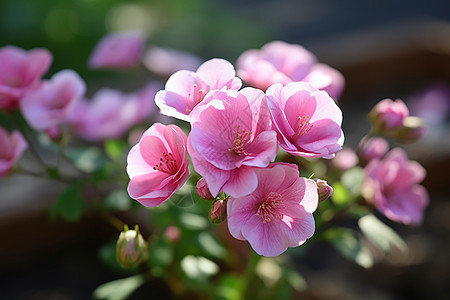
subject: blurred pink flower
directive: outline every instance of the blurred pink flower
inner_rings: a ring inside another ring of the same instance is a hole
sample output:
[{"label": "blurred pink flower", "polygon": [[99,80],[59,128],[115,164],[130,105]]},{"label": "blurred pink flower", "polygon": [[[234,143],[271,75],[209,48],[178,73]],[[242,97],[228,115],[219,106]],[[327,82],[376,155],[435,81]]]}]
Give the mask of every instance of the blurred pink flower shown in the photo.
[{"label": "blurred pink flower", "polygon": [[50,66],[52,61],[52,55],[47,49],[34,49],[27,51],[17,47],[11,46],[6,46],[1,48],[0,49],[0,109],[6,109],[10,110],[18,108],[20,99],[24,96],[24,94],[38,85],[42,76],[46,73]]},{"label": "blurred pink flower", "polygon": [[265,45],[259,50],[252,49],[244,52],[237,60],[237,73],[242,79],[257,88],[265,90],[274,83],[280,83],[284,85],[294,81],[305,81],[309,82],[319,89],[327,91],[334,100],[338,98],[342,92],[345,84],[344,76],[338,71],[324,64],[318,64],[315,56],[309,51],[299,45],[286,43],[281,41],[274,41]]},{"label": "blurred pink flower", "polygon": [[160,91],[156,94],[155,101],[157,105],[160,109],[162,114],[180,119],[189,122],[190,118],[189,116],[195,106],[201,102],[210,90],[217,90],[224,89],[238,90],[242,84],[241,80],[235,76],[235,71],[232,64],[225,60],[216,58],[205,62],[195,72],[184,70],[179,71],[173,74],[168,80],[166,84],[165,89]]},{"label": "blurred pink flower", "polygon": [[252,194],[242,197],[230,197],[227,206],[228,227],[232,236],[241,240],[248,240],[251,246],[259,255],[268,256],[276,256],[282,254],[289,247],[296,247],[302,244],[315,233],[315,222],[312,214],[318,206],[318,196],[317,185],[313,180],[300,177],[297,165],[282,163],[270,164],[267,168],[255,168],[255,173],[257,177],[257,187]]},{"label": "blurred pink flower", "polygon": [[13,131],[10,135],[4,128],[0,127],[0,177],[6,176],[20,157],[24,151],[28,146],[22,134],[18,131]]},{"label": "blurred pink flower", "polygon": [[373,138],[364,137],[360,142],[358,146],[357,151],[361,159],[366,163],[373,159],[381,158],[388,152],[389,148],[389,144],[387,140],[381,137],[371,137]]},{"label": "blurred pink flower", "polygon": [[153,46],[148,49],[143,58],[143,62],[147,69],[159,75],[164,76],[169,76],[178,71],[183,70],[194,71],[200,66],[202,62],[201,58],[192,54],[188,52],[172,49]]},{"label": "blurred pink flower", "polygon": [[70,126],[74,132],[83,138],[89,141],[103,141],[107,139],[113,139],[122,137],[132,126],[141,122],[146,119],[154,108],[153,100],[159,85],[151,84],[137,93],[125,94],[114,89],[104,88],[98,91],[93,97],[90,102],[84,99],[80,101],[73,111],[70,117]]},{"label": "blurred pink flower", "polygon": [[271,128],[270,116],[263,92],[252,88],[244,88],[239,92],[231,90],[216,91],[208,94],[203,103],[197,106],[191,114],[191,130],[188,140],[188,149],[195,170],[204,177],[212,195],[215,196],[222,191],[237,198],[253,192],[257,185],[257,180],[253,167],[264,167],[274,160],[278,149],[276,134]]},{"label": "blurred pink flower", "polygon": [[373,108],[369,114],[369,117],[376,132],[382,132],[386,130],[393,129],[397,129],[402,127],[403,119],[409,115],[409,111],[403,100],[397,99],[394,101],[390,99],[384,99],[377,103]]},{"label": "blurred pink flower", "polygon": [[174,125],[170,125],[166,126],[159,123],[154,123],[143,135],[140,141],[129,151],[127,162],[127,171],[131,180],[128,186],[128,192],[130,196],[145,206],[150,207],[158,206],[171,197],[185,183],[189,176],[186,143],[186,136],[180,128]]},{"label": "blurred pink flower", "polygon": [[349,169],[357,165],[358,163],[358,157],[352,148],[343,148],[342,150],[338,151],[335,155],[335,156],[331,162],[333,166],[337,168],[339,170],[344,171]]},{"label": "blurred pink flower", "polygon": [[283,87],[280,83],[274,84],[268,88],[266,94],[275,129],[281,146],[285,151],[293,155],[308,157],[317,157],[330,158],[334,157],[334,153],[341,149],[344,141],[344,136],[341,129],[342,117],[342,112],[331,97],[324,91],[320,91],[307,82],[292,82]]},{"label": "blurred pink flower", "polygon": [[378,210],[391,220],[406,224],[417,225],[422,222],[424,211],[429,201],[428,194],[426,190],[423,186],[418,184],[425,178],[426,172],[424,168],[415,161],[408,160],[407,154],[400,148],[395,148],[388,153],[382,160],[378,159],[372,159],[365,168],[365,178],[362,189],[362,192],[367,201],[376,206]]},{"label": "blurred pink flower", "polygon": [[67,121],[69,115],[76,104],[84,95],[86,88],[85,82],[75,71],[69,70],[63,70],[53,75],[51,80],[43,82],[40,88],[26,94],[20,103],[22,112],[29,125],[36,130],[42,131],[45,130],[56,133],[59,132],[59,126]]},{"label": "blurred pink flower", "polygon": [[140,62],[145,42],[144,38],[140,32],[136,31],[125,32],[111,33],[106,35],[98,42],[91,55],[88,63],[91,68],[96,69],[125,69],[137,66]]}]

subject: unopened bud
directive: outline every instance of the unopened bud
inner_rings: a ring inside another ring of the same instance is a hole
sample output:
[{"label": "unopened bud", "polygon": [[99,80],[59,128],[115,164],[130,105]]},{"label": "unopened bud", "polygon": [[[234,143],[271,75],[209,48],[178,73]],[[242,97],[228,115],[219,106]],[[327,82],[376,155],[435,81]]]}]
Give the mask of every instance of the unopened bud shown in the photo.
[{"label": "unopened bud", "polygon": [[227,203],[227,199],[223,200],[218,200],[214,202],[210,209],[209,214],[209,218],[211,222],[217,224],[222,222],[226,220],[227,214],[227,206],[226,208]]},{"label": "unopened bud", "polygon": [[204,178],[200,178],[196,185],[196,188],[197,192],[201,198],[208,200],[212,200],[215,198],[211,193]]},{"label": "unopened bud", "polygon": [[375,133],[380,133],[389,135],[389,130],[394,129],[400,128],[402,126],[403,120],[405,117],[409,116],[409,111],[407,107],[403,101],[399,99],[394,101],[390,99],[384,99],[376,104],[370,112],[369,114],[369,118],[372,124]]},{"label": "unopened bud", "polygon": [[396,140],[401,143],[411,143],[415,142],[420,138],[422,137],[425,132],[425,127],[424,123],[421,118],[412,116],[410,116],[403,119],[403,126],[399,129],[397,134],[396,135]]},{"label": "unopened bud", "polygon": [[315,180],[318,188],[319,202],[321,202],[327,199],[331,196],[333,192],[333,188],[327,183],[327,181],[321,179],[317,179]]},{"label": "unopened bud", "polygon": [[118,239],[116,247],[116,255],[118,261],[122,267],[127,268],[138,266],[140,264],[148,258],[148,245],[139,232],[139,228],[136,224],[135,230],[130,230],[126,224],[124,227],[124,231],[121,232]]}]

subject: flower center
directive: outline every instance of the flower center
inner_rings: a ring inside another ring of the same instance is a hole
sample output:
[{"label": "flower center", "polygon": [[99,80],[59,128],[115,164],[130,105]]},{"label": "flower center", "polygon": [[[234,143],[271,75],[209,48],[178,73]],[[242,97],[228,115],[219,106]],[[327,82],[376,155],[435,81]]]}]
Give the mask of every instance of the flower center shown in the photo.
[{"label": "flower center", "polygon": [[[190,93],[189,91],[188,97],[192,102],[193,105],[192,108],[194,107],[201,102],[204,98],[206,94],[204,90],[197,84],[194,84],[191,88]],[[186,109],[186,113],[189,113],[193,110],[188,108]]]},{"label": "flower center", "polygon": [[294,130],[295,132],[293,136],[292,135],[292,140],[294,140],[294,141],[301,137],[309,131],[313,126],[313,124],[310,124],[309,119],[311,117],[307,116],[300,116],[298,118],[296,126]]},{"label": "flower center", "polygon": [[238,125],[238,129],[235,138],[233,142],[232,148],[229,149],[229,151],[239,156],[245,153],[245,147],[250,141],[252,133],[251,131],[247,131],[243,129],[240,129],[240,125]]},{"label": "flower center", "polygon": [[174,174],[176,173],[178,169],[176,160],[173,156],[172,153],[169,153],[163,152],[163,157],[160,158],[160,163],[156,165],[152,168],[155,170],[170,174]]},{"label": "flower center", "polygon": [[279,212],[279,209],[283,209],[284,208],[279,206],[283,203],[283,201],[282,196],[279,194],[274,192],[270,192],[269,194],[260,205],[258,209],[256,214],[262,218],[264,224],[273,220],[278,221],[282,219],[283,215],[283,214]]}]

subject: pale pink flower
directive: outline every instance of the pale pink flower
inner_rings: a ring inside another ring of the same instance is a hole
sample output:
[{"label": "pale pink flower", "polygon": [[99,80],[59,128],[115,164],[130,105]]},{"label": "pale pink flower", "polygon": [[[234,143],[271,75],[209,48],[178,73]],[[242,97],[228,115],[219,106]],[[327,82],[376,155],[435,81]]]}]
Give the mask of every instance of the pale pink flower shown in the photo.
[{"label": "pale pink flower", "polygon": [[282,163],[270,164],[267,168],[255,168],[258,186],[252,194],[242,197],[230,197],[227,206],[227,217],[229,230],[232,236],[241,240],[248,240],[251,246],[259,255],[268,256],[276,256],[282,254],[289,247],[296,247],[302,244],[315,233],[315,222],[312,214],[318,206],[318,192],[316,183],[312,180],[299,176],[297,165]]},{"label": "pale pink flower", "polygon": [[402,127],[403,121],[405,117],[409,116],[409,111],[406,105],[401,99],[397,99],[394,101],[390,99],[384,99],[376,104],[368,115],[376,131],[383,131],[391,129],[397,129]]},{"label": "pale pink flower", "polygon": [[199,104],[210,90],[217,90],[224,89],[238,90],[242,84],[241,80],[235,76],[235,71],[233,65],[229,62],[223,59],[216,58],[207,61],[200,66],[196,72],[182,70],[175,73],[169,78],[166,84],[165,89],[158,92],[155,98],[155,102],[160,109],[162,114],[180,119],[189,122],[190,118],[189,116],[195,106]]},{"label": "pale pink flower", "polygon": [[309,74],[304,78],[300,81],[305,81],[310,83],[317,88],[325,91],[336,101],[341,95],[344,89],[345,85],[345,80],[343,75],[337,70],[325,64],[317,63],[311,69]]},{"label": "pale pink flower", "polygon": [[317,157],[330,158],[334,157],[334,153],[341,149],[344,141],[344,136],[341,129],[342,117],[342,112],[331,97],[324,91],[319,90],[308,83],[304,82],[292,82],[283,87],[283,85],[279,83],[270,86],[266,93],[270,110],[280,145],[285,151],[293,155],[308,157]]},{"label": "pale pink flower", "polygon": [[201,58],[192,54],[188,52],[167,48],[152,46],[146,52],[143,59],[143,62],[147,69],[159,75],[164,76],[169,76],[178,71],[182,70],[195,71],[200,66],[202,62]]},{"label": "pale pink flower", "polygon": [[244,88],[239,92],[231,90],[216,91],[208,94],[203,103],[197,106],[191,114],[191,130],[188,140],[188,149],[195,170],[204,177],[212,195],[216,196],[221,191],[238,198],[250,193],[257,187],[256,175],[253,167],[264,167],[274,160],[278,149],[276,134],[271,128],[270,116],[263,92],[252,88]]},{"label": "pale pink flower", "polygon": [[0,127],[0,177],[6,176],[20,157],[24,151],[28,146],[22,134],[18,131],[13,131],[10,135],[4,128]]},{"label": "pale pink flower", "polygon": [[84,95],[86,87],[85,83],[81,77],[74,71],[70,70],[63,70],[53,75],[51,80],[44,82],[40,88],[26,94],[20,103],[22,112],[29,125],[36,130],[42,131],[47,130],[51,132],[59,132],[59,126],[67,121],[69,115],[76,104],[77,101],[81,100]]},{"label": "pale pink flower", "polygon": [[349,169],[357,165],[358,163],[358,157],[352,148],[343,148],[342,150],[338,151],[335,155],[335,156],[331,162],[333,166],[337,168],[339,170],[344,171]]},{"label": "pale pink flower", "polygon": [[84,99],[78,103],[70,117],[70,126],[76,134],[89,141],[103,141],[107,139],[113,139],[122,137],[132,126],[145,120],[154,108],[153,100],[159,85],[151,84],[139,92],[129,94],[125,94],[114,89],[104,88],[97,92],[90,101]]},{"label": "pale pink flower", "polygon": [[362,189],[364,197],[389,219],[406,224],[417,225],[422,222],[424,211],[429,201],[428,194],[425,188],[418,184],[426,177],[426,170],[419,164],[415,161],[408,160],[407,154],[400,148],[395,148],[388,153],[383,159],[372,159],[365,168],[365,178]]},{"label": "pale pink flower", "polygon": [[281,41],[274,41],[265,45],[259,50],[252,49],[244,52],[237,60],[237,74],[246,82],[257,88],[265,90],[274,83],[280,83],[284,85],[294,81],[305,81],[309,82],[318,88],[327,91],[335,100],[339,97],[343,90],[345,82],[344,78],[340,72],[324,64],[317,63],[317,58],[309,51],[299,45],[286,43]]},{"label": "pale pink flower", "polygon": [[139,65],[144,46],[145,40],[141,33],[137,31],[131,31],[129,32],[125,32],[111,33],[103,37],[98,43],[94,49],[89,60],[89,66],[94,69],[126,69]]},{"label": "pale pink flower", "polygon": [[6,46],[1,48],[0,49],[0,109],[17,109],[19,106],[19,101],[25,94],[25,93],[39,85],[41,77],[46,73],[50,66],[52,61],[52,55],[47,49],[34,49],[27,51],[17,47],[11,46]]},{"label": "pale pink flower", "polygon": [[130,196],[145,206],[150,207],[158,206],[171,197],[185,183],[189,176],[186,143],[186,136],[180,128],[174,125],[170,125],[166,126],[159,123],[154,123],[143,135],[140,141],[129,151],[127,162],[127,170],[130,180],[128,187],[128,192]]}]

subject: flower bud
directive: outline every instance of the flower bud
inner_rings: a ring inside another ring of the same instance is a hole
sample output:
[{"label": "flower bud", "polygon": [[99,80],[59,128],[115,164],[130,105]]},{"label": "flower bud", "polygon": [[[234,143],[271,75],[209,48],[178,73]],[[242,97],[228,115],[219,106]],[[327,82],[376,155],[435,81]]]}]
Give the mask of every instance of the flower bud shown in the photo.
[{"label": "flower bud", "polygon": [[196,185],[196,190],[200,197],[206,200],[212,200],[215,198],[211,193],[204,178],[200,178]]},{"label": "flower bud", "polygon": [[379,137],[371,137],[373,138],[364,137],[360,142],[358,146],[357,151],[359,155],[361,160],[364,164],[370,161],[370,160],[383,157],[389,150],[389,144],[387,140],[383,138]]},{"label": "flower bud", "polygon": [[321,202],[327,199],[331,196],[333,192],[333,188],[327,183],[327,181],[321,179],[317,179],[315,180],[318,188],[319,202]]},{"label": "flower bud", "polygon": [[121,232],[118,239],[116,247],[116,253],[117,259],[121,266],[125,268],[136,267],[148,258],[148,245],[139,232],[139,228],[136,224],[135,230],[130,230],[126,224],[124,227],[124,231]]},{"label": "flower bud", "polygon": [[48,127],[45,131],[47,135],[51,140],[55,142],[59,142],[61,139],[61,130],[59,126],[50,126],[52,127]]},{"label": "flower bud", "polygon": [[421,118],[412,116],[404,118],[402,126],[398,131],[395,138],[398,142],[403,143],[412,143],[417,141],[421,137],[422,137],[425,132],[425,126]]},{"label": "flower bud", "polygon": [[217,224],[222,222],[226,220],[227,214],[227,206],[226,208],[227,203],[227,199],[223,200],[218,200],[214,202],[210,209],[209,214],[209,218],[212,223]]},{"label": "flower bud", "polygon": [[376,104],[372,109],[369,114],[369,118],[372,124],[375,133],[385,134],[389,135],[389,130],[396,129],[402,127],[403,119],[409,115],[409,111],[407,107],[403,101],[399,99],[394,101],[390,99],[385,99]]}]

